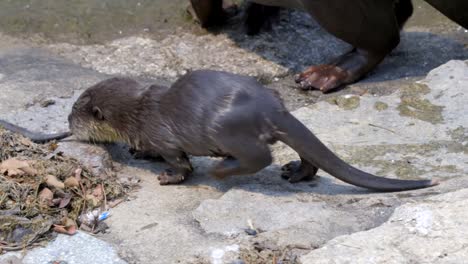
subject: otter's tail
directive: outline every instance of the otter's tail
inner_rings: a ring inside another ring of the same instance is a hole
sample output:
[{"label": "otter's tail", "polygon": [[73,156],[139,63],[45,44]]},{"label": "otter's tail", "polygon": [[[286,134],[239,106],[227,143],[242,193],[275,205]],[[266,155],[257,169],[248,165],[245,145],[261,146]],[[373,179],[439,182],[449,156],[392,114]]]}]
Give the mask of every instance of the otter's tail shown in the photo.
[{"label": "otter's tail", "polygon": [[435,181],[431,180],[403,180],[380,177],[362,171],[348,164],[338,157],[323,144],[313,133],[291,114],[287,113],[276,120],[275,124],[280,132],[277,135],[278,139],[293,148],[303,158],[319,168],[325,171],[331,175],[343,181],[357,186],[380,191],[399,191],[423,188],[433,186],[439,184]]},{"label": "otter's tail", "polygon": [[65,132],[61,133],[47,134],[32,132],[24,128],[15,125],[10,123],[3,120],[0,120],[0,127],[2,127],[5,129],[19,134],[30,139],[34,142],[37,143],[45,143],[49,141],[56,140],[58,140],[71,136],[72,132]]}]

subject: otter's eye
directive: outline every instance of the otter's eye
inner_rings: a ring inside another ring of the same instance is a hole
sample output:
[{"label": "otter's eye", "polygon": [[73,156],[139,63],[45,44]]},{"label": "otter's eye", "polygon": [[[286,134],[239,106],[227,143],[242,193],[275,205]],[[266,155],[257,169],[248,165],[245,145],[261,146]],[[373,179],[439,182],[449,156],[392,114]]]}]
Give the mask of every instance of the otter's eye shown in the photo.
[{"label": "otter's eye", "polygon": [[100,108],[96,106],[94,106],[92,110],[93,111],[93,115],[96,116],[94,117],[100,120],[104,120],[104,117],[102,112]]}]

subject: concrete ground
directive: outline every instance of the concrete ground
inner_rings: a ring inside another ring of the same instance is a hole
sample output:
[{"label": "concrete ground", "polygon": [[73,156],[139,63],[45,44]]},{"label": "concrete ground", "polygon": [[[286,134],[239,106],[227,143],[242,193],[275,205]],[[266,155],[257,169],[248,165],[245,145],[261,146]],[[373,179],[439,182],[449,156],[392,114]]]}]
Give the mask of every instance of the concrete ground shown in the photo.
[{"label": "concrete ground", "polygon": [[[217,34],[207,34],[181,18],[164,22],[164,15],[149,16],[155,5],[147,1],[103,1],[101,5],[92,0],[87,0],[92,8],[81,8],[86,1],[71,1],[72,6],[62,7],[49,1],[47,5],[37,6],[34,1],[0,2],[2,12],[26,14],[20,19],[4,15],[0,32],[0,117],[36,131],[53,132],[67,130],[67,116],[78,95],[93,83],[113,75],[130,75],[142,81],[169,84],[187,70],[201,68],[221,69],[254,76],[267,85],[279,91],[289,109],[338,155],[350,163],[366,171],[384,176],[403,178],[434,178],[442,182],[439,186],[428,189],[398,193],[373,193],[341,182],[319,170],[319,181],[290,184],[280,178],[280,165],[297,158],[292,150],[281,144],[273,146],[275,162],[257,174],[216,181],[205,174],[216,160],[202,157],[192,158],[196,174],[179,186],[160,186],[156,178],[166,164],[133,159],[119,147],[110,147],[111,163],[103,162],[106,153],[101,146],[61,142],[63,151],[98,169],[112,165],[122,179],[136,177],[140,179],[140,187],[130,195],[129,200],[111,210],[108,233],[96,237],[82,233],[73,237],[60,236],[46,247],[0,256],[0,263],[44,263],[61,260],[70,263],[222,263],[270,263],[281,258],[286,263],[462,263],[468,256],[466,232],[468,152],[467,88],[468,84],[468,32],[449,21],[422,2],[416,1],[415,15],[402,34],[402,43],[368,78],[335,93],[324,95],[317,91],[301,92],[294,88],[293,74],[311,64],[320,63],[348,49],[347,45],[329,35],[304,13],[283,11],[279,24],[271,30],[254,37],[246,37],[236,20]],[[182,18],[182,1],[169,9]],[[55,103],[44,108],[40,103],[51,98]],[[77,17],[75,25],[61,16]],[[33,16],[23,10],[31,8],[38,10]],[[257,230],[257,235],[247,234],[252,227]],[[84,14],[95,19],[79,20]],[[121,15],[122,6],[131,11]]]}]

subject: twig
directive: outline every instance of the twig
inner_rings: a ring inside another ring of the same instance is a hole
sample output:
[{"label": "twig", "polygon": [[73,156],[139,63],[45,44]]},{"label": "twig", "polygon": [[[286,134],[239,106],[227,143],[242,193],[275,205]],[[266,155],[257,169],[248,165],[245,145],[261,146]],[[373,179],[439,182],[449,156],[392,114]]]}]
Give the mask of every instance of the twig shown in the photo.
[{"label": "twig", "polygon": [[363,248],[348,245],[344,244],[337,244],[339,245],[351,248],[357,249],[361,249]]},{"label": "twig", "polygon": [[100,187],[101,185],[101,190],[103,194],[104,198],[104,211],[107,210],[107,200],[105,191],[104,186],[101,182]]},{"label": "twig", "polygon": [[396,132],[390,129],[380,126],[370,123],[368,125],[372,127],[374,127],[382,129],[388,131],[392,133],[397,134]]}]

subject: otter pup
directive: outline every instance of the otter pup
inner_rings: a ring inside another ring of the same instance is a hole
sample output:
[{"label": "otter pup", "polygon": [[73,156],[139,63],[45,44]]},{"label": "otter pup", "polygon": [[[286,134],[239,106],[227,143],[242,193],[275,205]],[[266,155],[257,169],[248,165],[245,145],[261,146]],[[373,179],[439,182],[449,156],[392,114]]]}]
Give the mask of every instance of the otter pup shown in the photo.
[{"label": "otter pup", "polygon": [[15,125],[6,121],[2,120],[0,120],[0,127],[6,129],[24,136],[28,138],[32,141],[36,143],[45,143],[49,141],[55,140],[59,140],[70,136],[72,134],[69,132],[58,133],[50,134],[46,134],[35,132],[30,131],[26,129]]},{"label": "otter pup", "polygon": [[182,182],[193,170],[187,155],[204,156],[221,156],[226,158],[211,169],[211,174],[220,178],[232,175],[252,174],[271,164],[272,158],[268,145],[280,140],[298,152],[302,162],[292,162],[285,166],[283,177],[288,178],[290,182],[297,182],[307,177],[314,176],[319,168],[341,180],[354,185],[381,191],[398,191],[434,186],[436,182],[429,180],[402,180],[377,177],[350,166],[335,155],[299,121],[287,111],[281,100],[274,91],[263,86],[252,78],[219,71],[199,70],[188,73],[179,79],[170,87],[154,85],[145,87],[130,78],[113,78],[105,80],[87,89],[77,100],[69,117],[70,129],[78,139],[102,142],[124,142],[148,155],[161,156],[172,168],[158,177],[161,185]]}]

